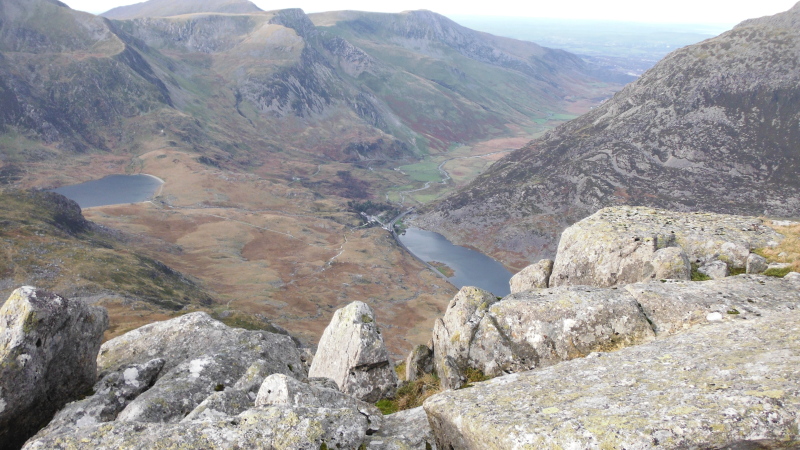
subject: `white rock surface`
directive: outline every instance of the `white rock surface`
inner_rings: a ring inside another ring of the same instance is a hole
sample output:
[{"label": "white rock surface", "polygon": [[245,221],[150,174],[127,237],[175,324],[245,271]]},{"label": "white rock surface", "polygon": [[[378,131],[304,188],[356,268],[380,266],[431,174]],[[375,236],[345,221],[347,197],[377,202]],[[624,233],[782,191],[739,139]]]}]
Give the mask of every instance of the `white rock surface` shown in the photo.
[{"label": "white rock surface", "polygon": [[354,302],[335,312],[331,321],[324,331],[309,372],[309,377],[325,377],[334,380],[342,391],[364,401],[373,403],[385,397],[392,397],[396,390],[398,379],[371,308],[363,302]]}]

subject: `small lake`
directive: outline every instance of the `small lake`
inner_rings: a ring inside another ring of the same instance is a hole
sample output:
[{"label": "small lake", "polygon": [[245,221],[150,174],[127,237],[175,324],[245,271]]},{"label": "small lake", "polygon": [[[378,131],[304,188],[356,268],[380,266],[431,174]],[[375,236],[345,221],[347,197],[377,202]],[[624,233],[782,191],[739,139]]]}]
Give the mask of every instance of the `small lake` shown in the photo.
[{"label": "small lake", "polygon": [[453,244],[440,234],[412,227],[407,229],[405,233],[398,236],[400,241],[406,246],[411,253],[426,262],[436,261],[445,264],[455,271],[454,275],[448,278],[449,282],[460,288],[464,286],[475,286],[488,291],[497,296],[504,297],[510,293],[509,282],[512,275],[501,263],[479,252]]},{"label": "small lake", "polygon": [[81,208],[142,202],[151,199],[164,182],[159,179],[149,175],[110,175],[101,179],[54,189],[53,191],[63,195],[77,202]]}]

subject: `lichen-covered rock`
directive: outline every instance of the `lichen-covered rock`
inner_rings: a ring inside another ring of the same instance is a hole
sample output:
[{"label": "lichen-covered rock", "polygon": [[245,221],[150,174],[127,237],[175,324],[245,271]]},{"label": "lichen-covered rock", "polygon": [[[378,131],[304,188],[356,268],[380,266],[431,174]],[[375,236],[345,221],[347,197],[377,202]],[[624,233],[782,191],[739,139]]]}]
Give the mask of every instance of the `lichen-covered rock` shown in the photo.
[{"label": "lichen-covered rock", "polygon": [[253,331],[230,327],[202,312],[195,312],[165,321],[149,324],[124,334],[103,344],[97,359],[98,369],[101,373],[117,369],[122,366],[132,364],[142,364],[154,358],[161,358],[165,360],[164,371],[168,371],[186,361],[190,361],[209,354],[222,353],[234,349],[246,355],[252,355],[253,362],[261,360],[268,366],[269,373],[283,373],[287,370],[297,377],[305,377],[298,347],[289,336],[261,331]]},{"label": "lichen-covered rock", "polygon": [[412,349],[412,350],[407,357],[405,363],[405,381],[414,381],[427,374],[433,373],[434,368],[433,359],[433,350],[426,345],[418,345]]},{"label": "lichen-covered rock", "polygon": [[326,377],[335,381],[341,391],[362,400],[373,403],[384,397],[392,397],[395,392],[398,380],[391,360],[370,307],[362,302],[354,302],[336,311],[330,323],[324,331],[309,372],[310,377]]},{"label": "lichen-covered rock", "polygon": [[766,271],[768,267],[767,259],[763,257],[752,252],[747,258],[746,267],[746,274],[760,274]]},{"label": "lichen-covered rock", "polygon": [[146,422],[179,422],[192,412],[213,393],[232,388],[251,394],[251,402],[255,397],[255,391],[266,376],[273,373],[281,373],[300,378],[306,377],[297,344],[288,336],[261,331],[251,331],[229,327],[213,319],[205,313],[199,312],[144,326],[109,341],[101,347],[98,363],[103,370],[118,370],[121,365],[139,363],[147,358],[157,357],[164,360],[164,366],[153,386],[130,401],[115,419],[119,421]]},{"label": "lichen-covered rock", "polygon": [[654,336],[653,330],[633,297],[623,290],[582,287],[562,287],[530,291],[510,295],[490,306],[479,320],[472,341],[453,340],[435,348],[436,352],[441,352],[446,355],[466,355],[466,361],[459,361],[463,370],[467,367],[481,371],[485,376],[495,376],[547,366],[562,361],[585,356],[592,352],[612,350],[652,340]]},{"label": "lichen-covered rock", "polygon": [[380,410],[372,404],[357,399],[340,391],[304,383],[293,378],[280,374],[273,374],[265,379],[259,391],[255,402],[255,406],[319,407],[333,409],[350,408],[364,415],[367,419],[369,430],[376,431],[381,428],[383,421],[383,416]]},{"label": "lichen-covered rock", "polygon": [[204,421],[211,421],[222,420],[239,414],[254,407],[254,400],[249,396],[247,391],[236,389],[228,389],[222,391],[214,392],[193,409],[181,422]]},{"label": "lichen-covered rock", "polygon": [[511,294],[537,288],[547,288],[549,285],[549,279],[552,273],[554,261],[547,259],[543,259],[536,263],[528,266],[513,276],[509,281]]},{"label": "lichen-covered rock", "polygon": [[385,416],[383,425],[378,432],[368,437],[366,444],[366,449],[385,450],[436,450],[435,439],[426,414],[422,407],[418,407]]},{"label": "lichen-covered rock", "polygon": [[691,264],[685,252],[679,247],[667,247],[656,251],[653,256],[652,263],[655,280],[667,279],[682,280],[691,280]]},{"label": "lichen-covered rock", "polygon": [[490,293],[476,287],[464,286],[449,303],[444,316],[435,322],[433,332],[434,365],[441,381],[442,389],[456,389],[460,387],[466,382],[463,375],[468,366],[469,356],[469,351],[482,318],[490,306],[498,301],[496,297]]},{"label": "lichen-covered rock", "polygon": [[48,433],[57,428],[72,427],[79,428],[115,420],[118,414],[134,399],[153,385],[164,364],[164,359],[155,359],[143,364],[136,364],[123,367],[116,371],[109,373],[94,386],[94,394],[82,400],[70,403],[60,410],[41,433]]},{"label": "lichen-covered rock", "polygon": [[537,370],[500,377],[470,388],[438,394],[426,400],[424,406],[440,448],[476,449],[567,448],[669,449],[688,448],[796,448],[800,443],[797,425],[800,418],[800,317],[796,314],[772,314],[755,320],[726,322],[704,326],[646,344],[610,353],[600,353]]},{"label": "lichen-covered rock", "polygon": [[716,261],[711,261],[703,265],[698,268],[698,272],[699,272],[715,280],[724,278],[729,276],[730,272],[727,264],[723,261],[715,260]]},{"label": "lichen-covered rock", "polygon": [[121,450],[148,450],[156,448],[166,450],[191,449],[221,449],[316,450],[323,448],[356,449],[363,443],[367,429],[366,418],[353,409],[269,407],[250,409],[236,416],[210,421],[194,421],[170,424],[130,422],[116,422],[95,425],[70,432],[64,431],[27,441],[24,450],[72,449]]},{"label": "lichen-covered rock", "polygon": [[714,260],[724,261],[730,268],[744,268],[751,249],[766,246],[768,242],[782,240],[783,236],[763,224],[761,218],[705,213],[686,213],[661,210],[652,208],[623,206],[605,208],[567,228],[562,235],[550,280],[550,286],[573,285],[588,285],[604,287],[632,283],[657,278],[653,258],[659,249],[670,247],[680,247],[691,261],[701,265]]},{"label": "lichen-covered rock", "polygon": [[763,315],[778,311],[791,314],[800,306],[800,290],[797,285],[784,279],[757,275],[740,275],[738,276],[702,282],[678,281],[639,283],[626,286],[625,290],[634,297],[651,323],[657,335],[671,334],[710,321],[726,321],[755,319]]},{"label": "lichen-covered rock", "polygon": [[106,309],[90,306],[27,286],[15,290],[0,310],[0,442],[3,447],[16,448],[48,422],[56,411],[67,403],[85,394],[96,382],[96,359],[103,333],[109,324]]}]

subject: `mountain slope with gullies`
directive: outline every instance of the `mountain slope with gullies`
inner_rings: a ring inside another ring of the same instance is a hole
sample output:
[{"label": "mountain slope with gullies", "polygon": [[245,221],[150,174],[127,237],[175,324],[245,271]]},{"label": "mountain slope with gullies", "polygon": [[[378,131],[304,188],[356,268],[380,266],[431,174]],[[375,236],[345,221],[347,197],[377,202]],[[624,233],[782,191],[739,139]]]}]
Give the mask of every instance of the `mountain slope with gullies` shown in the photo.
[{"label": "mountain slope with gullies", "polygon": [[[53,0],[4,1],[0,15],[2,125],[11,142],[1,157],[7,162],[51,159],[62,151],[127,153],[171,129],[175,135],[166,140],[189,142],[197,152],[247,165],[264,151],[299,150],[339,161],[409,159],[459,143],[510,135],[519,129],[534,128],[553,115],[594,104],[620,86],[600,81],[595,72],[574,55],[468,30],[432,12],[381,15],[381,20],[359,19],[358,23],[370,25],[343,33],[333,19],[316,26],[301,9],[262,12],[249,2],[210,1],[198,3],[156,0],[128,7],[131,12],[105,14],[127,20],[111,20],[75,11]],[[394,23],[391,32],[375,34],[375,28]]]},{"label": "mountain slope with gullies", "polygon": [[560,232],[568,225],[608,205],[642,205],[681,210],[792,217],[800,216],[800,156],[798,152],[800,107],[800,4],[775,16],[746,21],[720,36],[673,52],[635,82],[625,87],[610,100],[586,114],[555,129],[499,161],[464,189],[440,202],[416,221],[423,226],[443,233],[456,242],[467,242],[517,268],[545,256],[553,256]]}]

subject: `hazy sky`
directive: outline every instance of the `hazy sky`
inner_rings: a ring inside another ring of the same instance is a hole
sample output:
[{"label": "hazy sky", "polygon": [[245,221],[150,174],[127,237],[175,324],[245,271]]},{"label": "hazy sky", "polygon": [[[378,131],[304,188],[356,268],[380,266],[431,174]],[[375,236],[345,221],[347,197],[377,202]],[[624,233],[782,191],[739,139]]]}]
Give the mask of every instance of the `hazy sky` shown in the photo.
[{"label": "hazy sky", "polygon": [[[787,10],[793,6],[796,0],[684,0],[659,1],[637,0],[566,0],[526,2],[517,0],[496,0],[485,2],[471,2],[447,0],[409,0],[389,2],[370,0],[251,0],[264,10],[270,10],[299,7],[308,12],[317,12],[349,9],[366,11],[399,12],[404,10],[427,9],[446,15],[485,15],[519,17],[541,17],[610,20],[645,22],[735,24],[745,19],[774,14]],[[99,14],[116,6],[139,3],[135,0],[62,0],[73,8]]]}]

